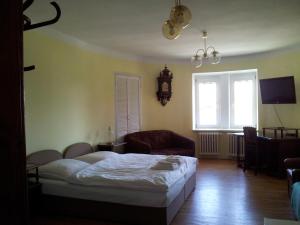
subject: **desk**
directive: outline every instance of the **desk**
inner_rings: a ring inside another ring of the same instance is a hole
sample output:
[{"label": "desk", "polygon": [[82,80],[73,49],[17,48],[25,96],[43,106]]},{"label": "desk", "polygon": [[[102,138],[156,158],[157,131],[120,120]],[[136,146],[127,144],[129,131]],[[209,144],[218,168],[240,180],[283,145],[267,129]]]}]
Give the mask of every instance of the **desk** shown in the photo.
[{"label": "desk", "polygon": [[[298,132],[300,129],[296,128],[292,128],[278,127],[265,127],[267,128],[262,128],[263,130],[263,135],[264,137],[266,135],[266,131],[269,130],[273,131],[274,138],[276,139],[278,138],[277,133],[279,130],[280,134],[280,138],[284,138],[284,132],[286,132],[285,136],[291,136],[295,138],[298,138]],[[293,134],[287,132],[291,131],[294,132]]]},{"label": "desk", "polygon": [[291,158],[300,157],[300,139],[298,138],[290,138],[288,139],[272,139],[268,141],[267,148],[263,150],[265,150],[265,152],[267,160],[266,162],[268,171],[273,175],[280,177],[285,177],[286,175],[286,169],[284,163],[284,159],[289,158]]},{"label": "desk", "polygon": [[[300,138],[284,138],[282,139],[272,139],[266,140],[263,148],[264,154],[263,152],[264,157],[263,161],[265,167],[269,173],[278,177],[286,177],[286,172],[284,164],[284,159],[289,158],[300,157]],[[238,167],[243,167],[244,160],[242,160],[240,155],[241,151],[240,147],[241,141],[244,135],[242,132],[240,133],[229,133],[237,137],[237,152],[236,161]]]}]

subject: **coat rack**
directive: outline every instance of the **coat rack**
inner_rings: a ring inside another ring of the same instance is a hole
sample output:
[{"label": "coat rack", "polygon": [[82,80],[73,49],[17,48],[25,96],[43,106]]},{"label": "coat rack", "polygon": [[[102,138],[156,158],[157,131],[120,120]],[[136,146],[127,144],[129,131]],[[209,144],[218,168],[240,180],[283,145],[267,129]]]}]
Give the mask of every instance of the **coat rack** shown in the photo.
[{"label": "coat rack", "polygon": [[[58,21],[61,15],[61,11],[59,5],[55,2],[54,1],[49,3],[54,7],[56,11],[56,15],[53,19],[46,21],[33,24],[31,24],[31,19],[25,15],[23,15],[24,21],[24,28],[23,30],[25,31],[38,28],[41,27],[47,26],[55,23]],[[27,9],[33,4],[34,0],[26,0],[23,4],[23,12]],[[35,69],[35,67],[33,64],[32,66],[24,67],[24,71],[30,71]]]}]

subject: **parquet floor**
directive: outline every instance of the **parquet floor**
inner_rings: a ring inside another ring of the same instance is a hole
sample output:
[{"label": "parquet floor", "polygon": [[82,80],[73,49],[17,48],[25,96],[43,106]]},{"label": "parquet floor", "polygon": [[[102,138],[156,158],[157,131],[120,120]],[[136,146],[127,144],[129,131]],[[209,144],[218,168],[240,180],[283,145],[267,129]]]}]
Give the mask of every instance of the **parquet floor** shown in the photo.
[{"label": "parquet floor", "polygon": [[[197,174],[197,184],[196,188],[179,212],[173,221],[171,225],[263,225],[263,217],[283,219],[294,219],[287,194],[287,187],[286,180],[279,179],[262,174],[254,175],[253,171],[247,171],[245,174],[241,169],[237,168],[234,161],[226,160],[199,160],[199,168]],[[70,218],[37,218],[34,224],[41,225],[115,225],[116,224],[84,219]]]},{"label": "parquet floor", "polygon": [[288,197],[286,180],[282,180],[261,174],[255,176],[252,170],[245,173],[237,167],[233,161],[221,160],[200,160],[199,165],[199,170],[197,176],[197,186],[195,190],[178,214],[172,225],[223,225],[262,225],[264,217],[288,219],[293,219],[293,216]]}]

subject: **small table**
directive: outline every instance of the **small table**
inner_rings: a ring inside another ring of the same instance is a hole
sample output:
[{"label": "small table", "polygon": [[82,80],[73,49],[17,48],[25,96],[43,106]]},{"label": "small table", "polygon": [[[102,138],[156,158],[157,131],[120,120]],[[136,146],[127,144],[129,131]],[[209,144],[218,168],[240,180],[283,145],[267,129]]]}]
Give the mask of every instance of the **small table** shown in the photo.
[{"label": "small table", "polygon": [[300,222],[299,221],[289,220],[273,219],[268,218],[264,218],[264,225],[300,225]]},{"label": "small table", "polygon": [[[237,152],[236,159],[238,168],[239,167],[243,167],[243,161],[240,156],[241,151],[240,147],[241,143],[241,139],[242,141],[244,137],[244,133],[242,132],[238,132],[234,133],[229,133],[232,135],[233,135],[237,137]],[[257,132],[257,136],[260,137],[259,134],[259,132]]]},{"label": "small table", "polygon": [[28,193],[29,209],[29,213],[31,217],[39,211],[41,194],[42,190],[42,185],[39,181],[39,177],[38,166],[33,164],[27,164],[26,166],[26,170],[28,182],[27,181],[28,187]]},{"label": "small table", "polygon": [[127,142],[123,142],[119,143],[101,143],[97,145],[97,151],[114,151],[119,152],[121,147],[125,145],[126,143]]},{"label": "small table", "polygon": [[26,171],[28,178],[33,177],[35,178],[35,181],[32,183],[39,183],[39,177],[38,166],[34,164],[27,164],[26,167]]},{"label": "small table", "polygon": [[243,165],[242,163],[244,162],[241,160],[240,153],[241,150],[240,149],[241,140],[243,139],[244,135],[244,133],[243,132],[239,132],[237,133],[231,133],[229,134],[233,135],[237,137],[237,153],[236,157],[237,165],[238,167],[242,167]]}]

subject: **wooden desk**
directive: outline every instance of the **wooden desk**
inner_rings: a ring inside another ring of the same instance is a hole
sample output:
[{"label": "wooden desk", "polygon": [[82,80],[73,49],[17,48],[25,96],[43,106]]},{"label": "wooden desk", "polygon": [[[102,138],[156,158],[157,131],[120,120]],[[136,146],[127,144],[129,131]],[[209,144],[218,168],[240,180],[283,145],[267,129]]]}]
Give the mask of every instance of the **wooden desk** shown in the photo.
[{"label": "wooden desk", "polygon": [[[292,138],[274,139],[266,140],[265,145],[263,150],[264,152],[264,158],[263,160],[266,168],[269,173],[278,177],[285,177],[286,173],[284,163],[284,159],[296,157],[300,157],[300,138]],[[237,137],[237,152],[236,161],[238,167],[243,167],[244,160],[242,160],[240,155],[241,151],[240,147],[241,141],[244,135],[241,131],[240,133],[229,133]]]},{"label": "wooden desk", "polygon": [[[262,128],[263,130],[263,136],[266,136],[266,131],[269,130],[273,131],[274,138],[277,139],[278,137],[277,132],[280,132],[280,138],[284,138],[284,133],[286,133],[286,136],[291,135],[295,138],[298,138],[298,132],[300,129],[296,128],[292,128],[278,127],[265,127],[267,128]],[[293,134],[289,133],[287,133],[291,131],[294,132]]]},{"label": "wooden desk", "polygon": [[286,175],[286,169],[284,163],[284,159],[289,158],[291,158],[300,157],[300,139],[298,138],[289,138],[287,139],[272,139],[269,141],[266,149],[264,149],[266,156],[266,162],[269,173],[278,177],[285,177]]}]

